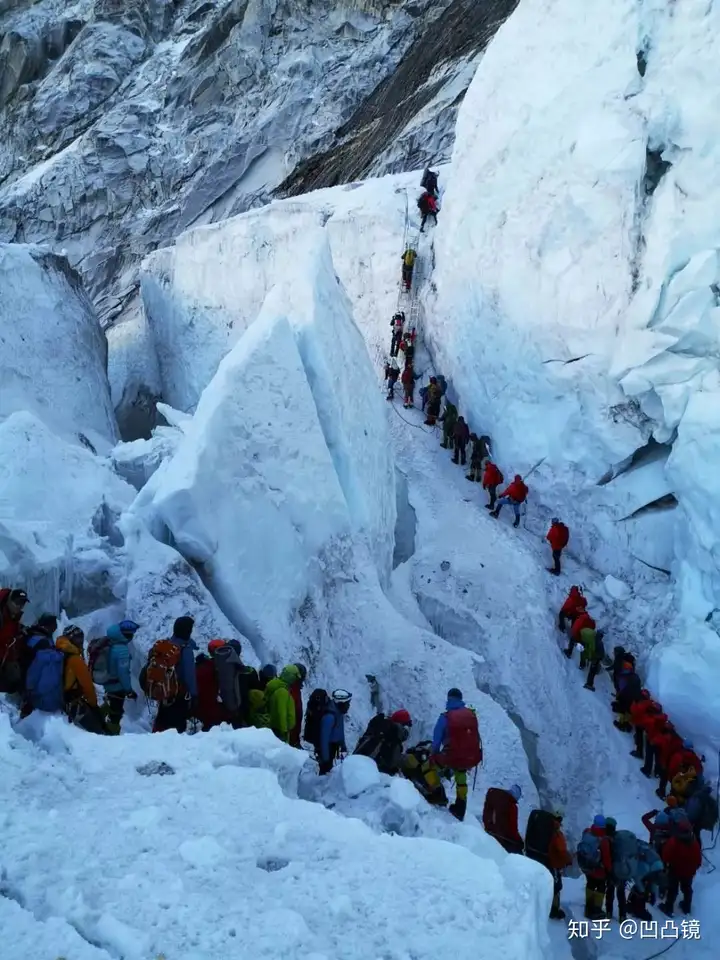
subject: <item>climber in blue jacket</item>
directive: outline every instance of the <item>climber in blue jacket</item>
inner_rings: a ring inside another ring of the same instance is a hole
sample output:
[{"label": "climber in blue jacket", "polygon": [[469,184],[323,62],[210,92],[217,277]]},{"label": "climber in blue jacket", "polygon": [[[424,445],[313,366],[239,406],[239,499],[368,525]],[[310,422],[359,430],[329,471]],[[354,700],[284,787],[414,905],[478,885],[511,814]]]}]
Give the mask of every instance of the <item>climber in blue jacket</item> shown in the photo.
[{"label": "climber in blue jacket", "polygon": [[337,689],[332,694],[331,699],[326,711],[322,717],[320,723],[319,773],[323,775],[329,773],[340,754],[346,752],[344,719],[350,707],[352,696],[347,690]]},{"label": "climber in blue jacket", "polygon": [[119,734],[125,707],[125,699],[137,699],[136,695],[132,688],[130,667],[131,661],[129,645],[140,626],[130,620],[124,620],[109,627],[106,633],[109,642],[108,661],[108,673],[112,679],[104,685],[105,701],[106,728],[110,734]]}]

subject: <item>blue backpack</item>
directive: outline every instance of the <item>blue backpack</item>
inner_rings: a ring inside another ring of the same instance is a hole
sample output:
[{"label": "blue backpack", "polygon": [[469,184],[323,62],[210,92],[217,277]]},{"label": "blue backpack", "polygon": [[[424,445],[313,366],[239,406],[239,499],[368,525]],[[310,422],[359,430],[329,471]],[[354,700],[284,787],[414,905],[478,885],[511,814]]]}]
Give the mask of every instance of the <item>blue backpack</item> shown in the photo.
[{"label": "blue backpack", "polygon": [[718,819],[718,807],[716,799],[712,794],[712,788],[710,784],[703,783],[686,801],[685,812],[691,823],[704,830],[713,831]]},{"label": "blue backpack", "polygon": [[57,712],[62,710],[64,706],[64,674],[65,654],[55,648],[38,650],[28,670],[26,680],[26,687],[29,699],[33,709],[49,712]]},{"label": "blue backpack", "polygon": [[631,831],[621,830],[616,832],[612,839],[612,850],[613,874],[616,879],[622,881],[628,881],[633,875],[638,855],[638,838]]},{"label": "blue backpack", "polygon": [[641,886],[645,879],[652,875],[657,877],[664,872],[664,864],[657,852],[651,845],[644,841],[638,839],[637,844],[637,859],[634,866],[632,878],[637,885]]},{"label": "blue backpack", "polygon": [[592,871],[598,869],[602,863],[600,843],[600,838],[592,833],[589,829],[584,830],[576,851],[578,866],[584,871]]}]

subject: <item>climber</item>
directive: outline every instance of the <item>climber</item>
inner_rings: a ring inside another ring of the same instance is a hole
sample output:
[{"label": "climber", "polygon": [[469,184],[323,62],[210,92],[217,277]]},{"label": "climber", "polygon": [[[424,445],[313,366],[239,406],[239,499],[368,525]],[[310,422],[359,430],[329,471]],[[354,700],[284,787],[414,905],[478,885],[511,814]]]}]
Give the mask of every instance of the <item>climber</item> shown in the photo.
[{"label": "climber", "polygon": [[212,640],[208,645],[208,654],[201,652],[195,658],[195,662],[197,689],[197,700],[195,712],[195,717],[200,724],[203,732],[207,732],[214,727],[226,722],[230,722],[230,717],[224,706],[219,692],[218,679],[212,657],[212,644],[222,644],[223,640]]},{"label": "climber", "polygon": [[388,385],[387,399],[390,401],[394,400],[394,390],[400,375],[399,363],[394,355],[389,362],[385,366],[385,379]]},{"label": "climber", "polygon": [[406,290],[410,290],[412,283],[413,271],[417,256],[416,252],[412,247],[408,247],[402,256],[402,282]]},{"label": "climber", "polygon": [[270,728],[270,717],[266,694],[267,684],[278,675],[274,664],[265,664],[258,673],[258,689],[251,688],[249,692],[249,725],[258,728]]},{"label": "climber", "polygon": [[571,659],[576,645],[582,642],[581,635],[583,630],[587,629],[594,630],[597,624],[587,611],[583,611],[576,618],[572,624],[568,646],[564,651],[567,658]]},{"label": "climber", "polygon": [[492,787],[488,789],[483,808],[483,825],[487,833],[499,842],[508,853],[521,854],[524,848],[524,843],[518,829],[518,803],[522,795],[522,790],[519,784],[514,784],[508,789]]},{"label": "climber", "polygon": [[15,693],[22,689],[23,677],[21,663],[24,644],[24,631],[21,621],[28,599],[27,593],[21,589],[3,588],[0,592],[0,692]]},{"label": "climber", "polygon": [[488,460],[484,467],[482,484],[483,489],[487,490],[489,497],[489,501],[485,508],[491,511],[495,510],[497,491],[498,486],[504,482],[504,476],[494,462]]},{"label": "climber", "polygon": [[456,786],[456,800],[449,808],[449,812],[459,820],[463,820],[466,812],[468,788],[467,781],[467,772],[482,763],[482,748],[475,711],[465,705],[461,691],[452,687],[447,694],[446,710],[439,716],[434,729],[432,746],[433,754],[430,759],[428,768],[424,772],[428,783],[433,789],[437,789],[443,776],[453,778]]},{"label": "climber", "polygon": [[[21,670],[23,688],[25,683],[25,678],[32,662],[40,650],[54,648],[54,634],[58,627],[58,621],[56,615],[49,613],[43,613],[34,624],[24,631],[23,644],[20,651],[19,665]],[[21,715],[27,715],[24,711]]]},{"label": "climber", "polygon": [[718,821],[718,800],[713,794],[712,784],[706,782],[700,774],[696,779],[696,789],[686,798],[685,811],[693,827],[693,831],[697,840],[701,842],[701,834],[704,829],[712,834]]},{"label": "climber", "polygon": [[569,529],[558,517],[552,517],[551,526],[546,536],[546,540],[549,542],[552,552],[553,566],[547,569],[555,575],[560,575],[561,571],[561,556],[564,549],[567,545],[569,541]]},{"label": "climber", "polygon": [[607,879],[612,871],[612,862],[610,841],[606,831],[606,821],[604,816],[597,814],[594,819],[592,826],[584,830],[577,851],[577,862],[586,879],[585,917],[592,920],[603,919],[604,914],[602,909],[605,897]]},{"label": "climber", "polygon": [[640,690],[640,699],[631,704],[629,712],[631,723],[633,727],[634,745],[634,750],[630,752],[632,756],[642,760],[644,756],[645,744],[645,731],[644,727],[641,723],[647,713],[660,713],[659,705],[652,700],[647,689]]},{"label": "climber", "polygon": [[581,632],[581,641],[584,645],[580,660],[581,670],[586,664],[590,664],[584,688],[595,692],[594,681],[601,667],[602,662],[605,656],[604,640],[604,632],[592,629],[586,629]]},{"label": "climber", "polygon": [[612,868],[606,880],[605,906],[607,919],[612,919],[614,900],[617,896],[619,922],[622,923],[627,917],[626,885],[632,877],[637,856],[637,838],[631,831],[625,830],[618,831],[616,820],[609,816],[606,820],[606,833],[610,841],[610,845]]},{"label": "climber", "polygon": [[426,167],[423,174],[420,185],[422,189],[435,196],[438,194],[438,174],[429,167]]},{"label": "climber", "polygon": [[664,864],[656,849],[652,845],[637,839],[636,850],[636,856],[632,865],[632,887],[627,899],[627,912],[638,919],[649,921],[653,919],[647,908],[648,902],[654,903],[656,899],[656,889],[664,888],[665,884]]},{"label": "climber", "polygon": [[614,646],[613,651],[612,680],[614,689],[617,693],[620,674],[623,668],[623,664],[628,663],[634,668],[635,664],[635,658],[621,646]]},{"label": "climber", "polygon": [[441,399],[441,392],[436,377],[432,376],[429,381],[427,393],[427,412],[425,425],[434,426],[440,413]]},{"label": "climber", "polygon": [[668,776],[671,781],[682,769],[693,768],[697,774],[703,774],[703,768],[702,758],[695,752],[693,742],[687,739],[682,742],[682,748],[670,757],[667,766]]},{"label": "climber", "polygon": [[[458,411],[456,406],[447,400],[445,405],[445,409],[440,419],[443,425],[443,439],[440,445],[445,449],[450,448],[452,441],[455,426],[458,416]],[[432,378],[436,382],[436,378]],[[438,385],[438,391],[440,390]]]},{"label": "climber", "polygon": [[[645,738],[645,752],[644,761],[641,771],[648,779],[660,773],[660,764],[657,746],[661,733],[668,722],[668,718],[659,704],[653,702],[653,708],[647,710],[640,722]],[[632,705],[631,707],[631,719],[632,717]]]},{"label": "climber", "polygon": [[[109,627],[104,638],[99,644],[107,647],[106,674],[107,680],[103,684],[105,694],[104,711],[108,733],[115,735],[119,734],[124,713],[126,700],[137,700],[137,695],[132,688],[130,666],[131,660],[129,646],[140,626],[133,621],[126,619]],[[95,679],[96,653],[98,645],[91,643],[88,658],[93,679]]]},{"label": "climber", "polygon": [[425,191],[418,200],[417,204],[421,214],[421,220],[420,233],[424,232],[424,227],[427,220],[430,216],[432,218],[434,225],[437,225],[437,218],[438,206],[436,198],[430,193]]},{"label": "climber", "polygon": [[668,812],[654,809],[641,816],[642,823],[648,831],[650,843],[657,849],[661,848],[663,843],[672,835],[673,828],[673,824]]},{"label": "climber", "polygon": [[569,593],[563,604],[559,613],[558,622],[558,627],[561,631],[565,631],[566,620],[570,620],[571,627],[577,618],[586,611],[587,605],[587,601],[582,592],[581,588],[574,584],[570,589]]},{"label": "climber", "polygon": [[391,320],[392,336],[390,353],[392,357],[396,357],[403,337],[403,330],[405,319],[405,313],[400,311],[395,314]]},{"label": "climber", "polygon": [[472,482],[481,482],[483,467],[483,457],[482,453],[483,443],[476,433],[471,432],[469,438],[471,443],[470,464],[469,472],[466,476],[466,479]]},{"label": "climber", "polygon": [[[78,627],[70,624],[56,641],[56,649],[64,657],[63,673],[64,708],[70,722],[91,733],[106,734],[105,720],[98,706],[96,690],[89,669],[83,657],[84,632]],[[38,654],[37,660],[43,654]]]},{"label": "climber", "polygon": [[658,732],[655,738],[656,760],[656,770],[660,779],[660,784],[656,792],[660,798],[664,800],[668,779],[667,774],[670,758],[682,748],[683,740],[671,723],[667,722]]},{"label": "climber", "polygon": [[466,448],[470,435],[469,428],[464,418],[461,414],[457,419],[453,431],[453,453],[452,462],[456,464],[460,463],[464,467],[466,463]]},{"label": "climber", "polygon": [[345,689],[336,689],[332,694],[325,711],[320,720],[318,761],[319,759],[319,774],[324,775],[330,772],[335,761],[342,758],[347,752],[345,737],[344,721],[351,705],[352,695]]},{"label": "climber", "polygon": [[671,794],[676,797],[680,805],[685,805],[690,795],[696,789],[698,774],[697,770],[691,765],[684,765],[680,769],[673,777],[671,781]]},{"label": "climber", "polygon": [[380,772],[391,776],[397,774],[400,770],[404,744],[408,739],[412,725],[411,716],[406,709],[398,709],[389,718],[381,712],[371,719],[365,731],[358,742],[353,754],[373,758]]},{"label": "climber", "polygon": [[494,510],[489,514],[496,519],[497,519],[503,506],[507,504],[512,506],[515,516],[513,526],[517,528],[520,524],[521,508],[522,504],[525,503],[528,495],[528,489],[521,476],[522,475],[516,474],[512,482],[501,495]]},{"label": "climber", "polygon": [[550,919],[564,919],[566,915],[560,906],[560,895],[562,891],[563,870],[572,864],[573,859],[568,850],[566,840],[562,831],[563,813],[558,810],[551,812],[537,809],[532,811],[528,819],[525,840],[525,855],[545,866],[552,875],[554,887],[550,915]]},{"label": "climber", "polygon": [[294,700],[289,688],[300,680],[300,671],[293,663],[284,667],[279,676],[269,681],[266,687],[266,697],[270,714],[272,730],[280,740],[289,743],[290,733],[296,725],[296,717]]},{"label": "climber", "polygon": [[171,639],[155,641],[149,652],[147,662],[140,675],[140,684],[148,699],[158,702],[158,710],[153,726],[153,732],[161,732],[174,729],[179,733],[185,732],[189,716],[195,716],[198,695],[194,655],[197,648],[192,636],[194,621],[191,616],[181,616],[175,620]]},{"label": "climber", "polygon": [[404,393],[404,408],[412,408],[414,404],[414,394],[415,378],[412,364],[406,364],[401,377]]},{"label": "climber", "polygon": [[400,349],[403,352],[405,363],[414,363],[414,358],[415,344],[414,340],[407,336],[401,340]]},{"label": "climber", "polygon": [[260,688],[260,681],[256,670],[246,665],[242,659],[242,645],[238,639],[214,639],[207,645],[212,659],[217,680],[218,694],[226,715],[226,720],[236,729],[249,726],[251,721],[251,691]]},{"label": "climber", "polygon": [[673,916],[674,907],[678,892],[682,892],[683,898],[679,906],[684,914],[689,914],[692,908],[693,880],[702,863],[702,852],[700,844],[694,835],[690,822],[686,818],[678,822],[676,833],[662,847],[661,855],[668,871],[668,884],[665,902],[658,908],[669,917]]},{"label": "climber", "polygon": [[630,706],[639,699],[641,695],[642,683],[632,664],[629,660],[625,660],[621,665],[618,675],[617,686],[617,694],[615,703],[619,717],[614,722],[614,726],[623,731],[628,732],[632,730],[630,722]]}]

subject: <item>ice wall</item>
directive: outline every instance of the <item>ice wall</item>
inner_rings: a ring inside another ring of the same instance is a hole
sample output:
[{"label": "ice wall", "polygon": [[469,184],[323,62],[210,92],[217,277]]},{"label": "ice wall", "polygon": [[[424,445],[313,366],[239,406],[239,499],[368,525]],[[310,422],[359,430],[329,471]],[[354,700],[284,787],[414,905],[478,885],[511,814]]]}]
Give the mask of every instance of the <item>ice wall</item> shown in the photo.
[{"label": "ice wall", "polygon": [[[320,427],[347,504],[353,533],[367,540],[382,579],[388,576],[391,564],[395,515],[394,471],[387,441],[382,397],[366,388],[375,378],[362,336],[356,328],[349,303],[337,279],[320,210],[310,210],[290,203],[185,234],[174,248],[161,251],[147,260],[142,286],[150,326],[158,354],[164,399],[183,411],[194,409],[222,359],[256,320],[262,309],[287,316],[318,416]],[[262,383],[258,382],[252,401],[261,401]]]},{"label": "ice wall", "polygon": [[[692,468],[700,418],[705,455],[712,457],[720,415],[710,413],[719,387],[716,358],[720,231],[711,213],[720,195],[718,143],[709,118],[720,73],[716,42],[720,13],[716,7],[616,0],[582,11],[570,0],[525,0],[496,36],[480,66],[460,112],[452,172],[437,233],[437,297],[428,300],[432,341],[439,361],[449,371],[464,406],[483,419],[500,459],[523,473],[542,462],[530,480],[533,508],[544,517],[559,512],[572,526],[572,549],[601,569],[638,577],[637,559],[675,572],[684,613],[705,617],[720,602],[720,576],[712,547],[720,518],[708,505],[702,471]],[[663,675],[663,650],[672,646],[673,628],[655,653],[657,676]],[[668,675],[666,706],[682,715],[681,693],[675,702]],[[717,686],[704,660],[692,670]],[[708,713],[715,700],[707,688]]]},{"label": "ice wall", "polygon": [[93,308],[82,287],[79,277],[65,259],[38,247],[0,243],[0,421],[15,411],[30,411],[58,433],[78,441],[80,434],[96,448],[105,450],[116,438],[116,428],[106,373],[107,347]]}]

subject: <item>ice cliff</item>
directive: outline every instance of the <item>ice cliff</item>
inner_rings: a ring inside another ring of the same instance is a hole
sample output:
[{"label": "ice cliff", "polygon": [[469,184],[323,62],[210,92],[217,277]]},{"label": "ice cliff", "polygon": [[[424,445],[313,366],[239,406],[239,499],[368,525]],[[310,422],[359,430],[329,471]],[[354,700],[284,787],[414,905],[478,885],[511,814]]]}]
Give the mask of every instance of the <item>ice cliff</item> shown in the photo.
[{"label": "ice cliff", "polygon": [[720,71],[716,42],[720,13],[716,7],[616,0],[581,12],[571,1],[524,0],[491,44],[460,110],[452,167],[435,244],[437,293],[427,300],[427,328],[439,364],[449,372],[462,402],[493,437],[498,458],[523,474],[540,464],[529,480],[539,535],[548,517],[558,513],[571,524],[573,554],[599,568],[640,582],[654,576],[649,566],[671,571],[679,614],[674,620],[659,596],[654,611],[637,599],[636,641],[650,654],[651,680],[667,710],[709,740],[719,735],[717,690],[720,644],[713,620],[720,600],[720,578],[715,550],[719,524],[709,487],[718,441],[718,298],[720,230],[711,212],[720,193],[718,141],[710,121]]}]

